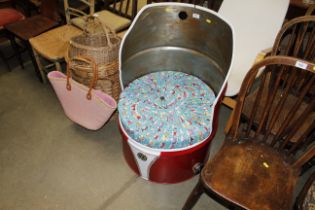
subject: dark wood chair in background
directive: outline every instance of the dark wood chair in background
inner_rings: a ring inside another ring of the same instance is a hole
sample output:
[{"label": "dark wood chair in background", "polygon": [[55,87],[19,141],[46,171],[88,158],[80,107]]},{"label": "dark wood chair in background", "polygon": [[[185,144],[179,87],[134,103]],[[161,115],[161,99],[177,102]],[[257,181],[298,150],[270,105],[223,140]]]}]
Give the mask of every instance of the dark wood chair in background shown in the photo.
[{"label": "dark wood chair in background", "polygon": [[[315,61],[315,16],[303,16],[291,20],[284,25],[277,36],[271,52],[271,56],[276,56],[280,55],[289,56],[305,60],[314,63]],[[285,84],[291,81],[292,85],[291,90],[287,92],[286,99],[286,103],[292,105],[295,101],[296,97],[309,82],[308,78],[312,78],[313,72],[303,71],[297,72],[285,71],[281,74],[280,83]],[[258,89],[255,90],[247,96],[248,100],[244,107],[243,117],[251,118],[250,111],[252,106],[256,106],[257,111],[263,111],[263,107],[262,104],[254,105],[256,96]],[[315,95],[315,87],[314,85],[303,99],[303,102],[308,103]],[[273,134],[277,133],[281,126],[282,121],[276,121],[272,133]],[[300,133],[298,133],[289,140],[292,144],[297,141]],[[262,100],[267,100],[268,93],[266,90],[261,93]],[[259,120],[259,115],[257,115],[252,119],[253,121],[254,129]],[[266,85],[269,83],[275,82],[276,77],[271,77],[266,79]],[[279,94],[274,97],[276,101],[281,99],[281,95]],[[283,108],[285,112],[289,112],[289,106],[284,106]],[[268,81],[270,79],[273,81]]]},{"label": "dark wood chair in background", "polygon": [[[117,33],[127,29],[130,25],[133,19],[136,14],[137,8],[137,0],[120,0],[106,1],[104,8],[106,9],[96,12],[95,11],[95,0],[88,0],[84,2],[87,2],[90,6],[89,15],[97,16],[100,21],[107,26]],[[86,31],[87,25],[87,16],[80,16],[71,20],[72,24]],[[103,30],[103,29],[99,27],[95,29],[95,33]],[[130,7],[132,15],[129,15]]]},{"label": "dark wood chair in background", "polygon": [[[21,12],[14,8],[14,4],[12,0],[0,0],[0,38],[4,40],[6,40],[8,36],[7,35],[6,31],[4,30],[4,26],[24,19],[26,17]],[[12,57],[13,56],[7,57],[0,49],[0,57],[6,66],[8,70],[11,70],[8,60],[8,59]],[[17,56],[19,61],[22,68],[24,68],[24,66],[20,55],[19,53],[15,55]],[[10,43],[13,49],[15,47],[14,43]]]},{"label": "dark wood chair in background", "polygon": [[13,1],[15,6],[18,10],[22,11],[23,14],[27,17],[28,17],[39,14],[39,11],[41,0],[11,0]]},{"label": "dark wood chair in background", "polygon": [[[292,209],[293,190],[299,177],[302,166],[315,155],[314,135],[315,123],[315,97],[310,98],[308,102],[304,100],[315,85],[315,64],[287,56],[270,56],[253,66],[247,74],[243,82],[239,93],[231,130],[228,134],[221,149],[202,169],[199,182],[190,195],[183,209],[191,209],[197,201],[203,192],[224,200],[230,205],[254,210],[258,209],[271,210],[279,209],[286,210]],[[304,72],[308,72],[312,75],[307,79],[301,91],[295,91],[294,81],[302,79]],[[288,72],[295,77],[283,81],[283,75]],[[288,96],[291,92],[295,92],[295,96],[288,101]],[[250,113],[248,117],[244,115],[245,109]],[[291,138],[298,138],[292,144]],[[248,108],[248,99],[252,105]],[[252,94],[253,90],[257,94]],[[256,76],[261,73],[260,77]]]},{"label": "dark wood chair in background", "polygon": [[17,22],[10,24],[6,25],[5,28],[10,34],[10,38],[16,45],[15,38],[19,39],[26,47],[32,60],[37,76],[41,79],[39,71],[37,67],[35,59],[33,55],[32,49],[29,43],[29,39],[36,36],[57,26],[60,24],[60,17],[58,11],[58,4],[57,0],[42,0],[40,7],[40,14],[29,17]]},{"label": "dark wood chair in background", "polygon": [[[270,55],[282,55],[291,56],[315,63],[315,16],[309,15],[314,11],[314,6],[310,6],[305,16],[298,17],[291,20],[286,23],[279,32],[277,36]],[[295,81],[295,90],[289,95],[288,100],[292,98],[291,94],[295,94],[294,92],[300,91],[306,84],[307,78],[311,77],[312,73],[308,72],[301,72],[299,76],[300,80]],[[311,159],[303,168],[302,173],[304,173],[308,168],[312,167],[315,163],[315,159]],[[315,96],[315,85],[313,88],[305,98],[306,101]],[[294,75],[283,75],[283,80],[288,80],[291,76],[294,77]],[[296,141],[296,138],[292,138],[291,141]]]},{"label": "dark wood chair in background", "polygon": [[315,61],[315,16],[306,15],[304,16],[298,17],[291,20],[284,24],[280,31],[278,33],[276,38],[270,55],[280,55],[291,56],[313,62]]},{"label": "dark wood chair in background", "polygon": [[[300,17],[295,18],[285,23],[277,35],[271,51],[266,54],[266,56],[273,55],[280,55],[291,56],[312,62],[315,62],[315,16],[309,16],[305,15]],[[228,132],[231,126],[231,121],[232,117],[231,115],[229,122],[226,127],[224,131]],[[304,73],[306,77],[310,73]],[[301,87],[302,82],[299,86]]]}]

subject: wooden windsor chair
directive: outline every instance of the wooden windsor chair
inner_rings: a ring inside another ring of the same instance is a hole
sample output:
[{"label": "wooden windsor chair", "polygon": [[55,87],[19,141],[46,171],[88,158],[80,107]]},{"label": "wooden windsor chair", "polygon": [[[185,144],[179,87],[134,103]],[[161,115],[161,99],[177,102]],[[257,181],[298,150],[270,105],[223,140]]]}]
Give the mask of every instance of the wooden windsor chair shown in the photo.
[{"label": "wooden windsor chair", "polygon": [[315,8],[315,4],[313,5],[311,5],[307,10],[305,14],[306,15],[314,15]]},{"label": "wooden windsor chair", "polygon": [[[278,33],[275,39],[273,46],[271,50],[267,55],[280,55],[291,56],[312,62],[315,62],[315,35],[314,37],[315,31],[315,16],[310,16],[306,15],[299,17],[295,18],[285,23]],[[232,115],[225,129],[226,133],[231,127],[231,123]],[[311,73],[303,73],[306,77]],[[302,83],[298,86],[303,87]]]},{"label": "wooden windsor chair", "polygon": [[[292,57],[280,56],[271,56],[254,65],[247,74],[243,82],[239,93],[231,130],[226,137],[223,146],[212,159],[207,162],[201,172],[199,181],[184,205],[183,209],[191,209],[204,192],[225,201],[227,206],[235,206],[247,209],[260,209],[265,210],[284,209],[292,209],[293,191],[301,171],[301,167],[315,155],[314,135],[315,123],[314,117],[315,113],[315,100],[313,96],[308,102],[304,100],[315,85],[315,64]],[[310,72],[310,76],[302,89],[294,96],[294,100],[288,100],[289,93],[295,89],[294,79],[299,80],[302,72]],[[297,76],[287,80],[283,80],[283,76],[288,72]],[[250,98],[251,107],[248,107],[249,96],[254,96],[254,104]],[[249,109],[249,117],[244,116],[245,108]],[[257,94],[250,94],[253,90]],[[293,144],[291,139],[296,138]],[[267,97],[261,97],[265,93]]]},{"label": "wooden windsor chair", "polygon": [[[293,19],[286,23],[283,27],[279,32],[271,52],[271,55],[286,55],[295,57],[303,59],[314,63],[315,61],[315,16],[311,15],[314,10],[314,6],[311,6],[306,13],[305,16],[298,17]],[[302,73],[303,76],[300,75],[301,81],[295,81],[295,92],[300,91],[305,84],[306,79],[312,74],[307,72]],[[315,96],[315,87],[314,87],[305,98],[305,100],[309,100],[310,98]],[[312,160],[303,167],[303,173],[314,164],[315,160]],[[294,137],[291,141],[295,141]],[[286,76],[282,79],[285,80]],[[290,94],[295,94],[294,92]]]},{"label": "wooden windsor chair", "polygon": [[[93,15],[98,17],[101,22],[113,30],[114,32],[118,33],[122,31],[127,29],[130,25],[132,21],[136,14],[137,8],[137,0],[119,0],[121,1],[115,0],[111,1],[111,4],[107,3],[107,1],[103,4],[105,4],[105,10],[103,10],[96,12],[95,13],[94,0],[87,0],[89,1],[84,1],[87,2],[90,6],[90,11],[89,15]],[[82,17],[75,18],[71,20],[72,24],[82,29],[86,29],[86,22],[87,16],[80,16]],[[100,28],[96,28],[95,33],[103,29]],[[131,15],[127,14],[130,9],[131,7]]]}]

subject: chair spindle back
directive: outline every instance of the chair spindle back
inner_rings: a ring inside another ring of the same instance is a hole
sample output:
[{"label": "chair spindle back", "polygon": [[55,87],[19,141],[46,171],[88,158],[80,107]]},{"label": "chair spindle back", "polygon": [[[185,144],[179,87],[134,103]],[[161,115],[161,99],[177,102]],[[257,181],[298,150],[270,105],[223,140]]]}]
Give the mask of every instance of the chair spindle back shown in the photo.
[{"label": "chair spindle back", "polygon": [[[309,62],[291,57],[283,56],[271,56],[253,66],[244,80],[240,91],[233,121],[233,125],[229,137],[236,141],[244,141],[249,139],[253,139],[270,146],[290,157],[294,157],[299,151],[309,147],[314,142],[315,136],[315,97],[310,97],[310,93],[315,85],[315,65]],[[307,158],[315,156],[315,146],[304,158],[295,164],[299,165],[304,163]],[[303,84],[299,91],[296,91],[296,86],[297,80]],[[306,79],[301,72],[307,72],[310,76]]]}]

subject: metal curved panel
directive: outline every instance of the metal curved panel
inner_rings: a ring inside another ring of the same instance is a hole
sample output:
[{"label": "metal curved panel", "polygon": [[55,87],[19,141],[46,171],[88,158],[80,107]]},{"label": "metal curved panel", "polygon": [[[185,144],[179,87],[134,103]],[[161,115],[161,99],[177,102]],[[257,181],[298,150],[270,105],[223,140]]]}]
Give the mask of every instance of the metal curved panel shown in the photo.
[{"label": "metal curved panel", "polygon": [[207,9],[186,4],[174,3],[164,3],[147,6],[141,10],[125,37],[122,43],[120,53],[120,60],[121,80],[123,88],[136,78],[152,72],[169,70],[184,72],[195,76],[199,78],[209,85],[216,93],[219,93],[224,83],[231,64],[233,47],[233,33],[230,25],[215,13]]}]

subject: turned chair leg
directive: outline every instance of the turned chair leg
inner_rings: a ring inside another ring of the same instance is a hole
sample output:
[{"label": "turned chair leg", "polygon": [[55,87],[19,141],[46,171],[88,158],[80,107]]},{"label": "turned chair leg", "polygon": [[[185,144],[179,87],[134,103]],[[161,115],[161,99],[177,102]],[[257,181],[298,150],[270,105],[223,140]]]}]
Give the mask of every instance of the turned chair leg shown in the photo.
[{"label": "turned chair leg", "polygon": [[14,52],[14,55],[16,55],[20,65],[23,70],[24,68],[24,63],[22,59],[20,47],[15,40],[14,36],[10,35],[8,35],[11,46]]},{"label": "turned chair leg", "polygon": [[199,199],[200,197],[204,192],[204,188],[202,182],[201,184],[201,180],[199,180],[197,184],[194,188],[193,190],[190,194],[185,203],[182,209],[183,210],[191,210]]},{"label": "turned chair leg", "polygon": [[39,71],[41,77],[41,81],[45,84],[47,81],[46,82],[46,77],[45,66],[41,63],[40,58],[40,57],[36,51],[36,50],[32,48],[33,55],[36,62],[37,67]]}]

